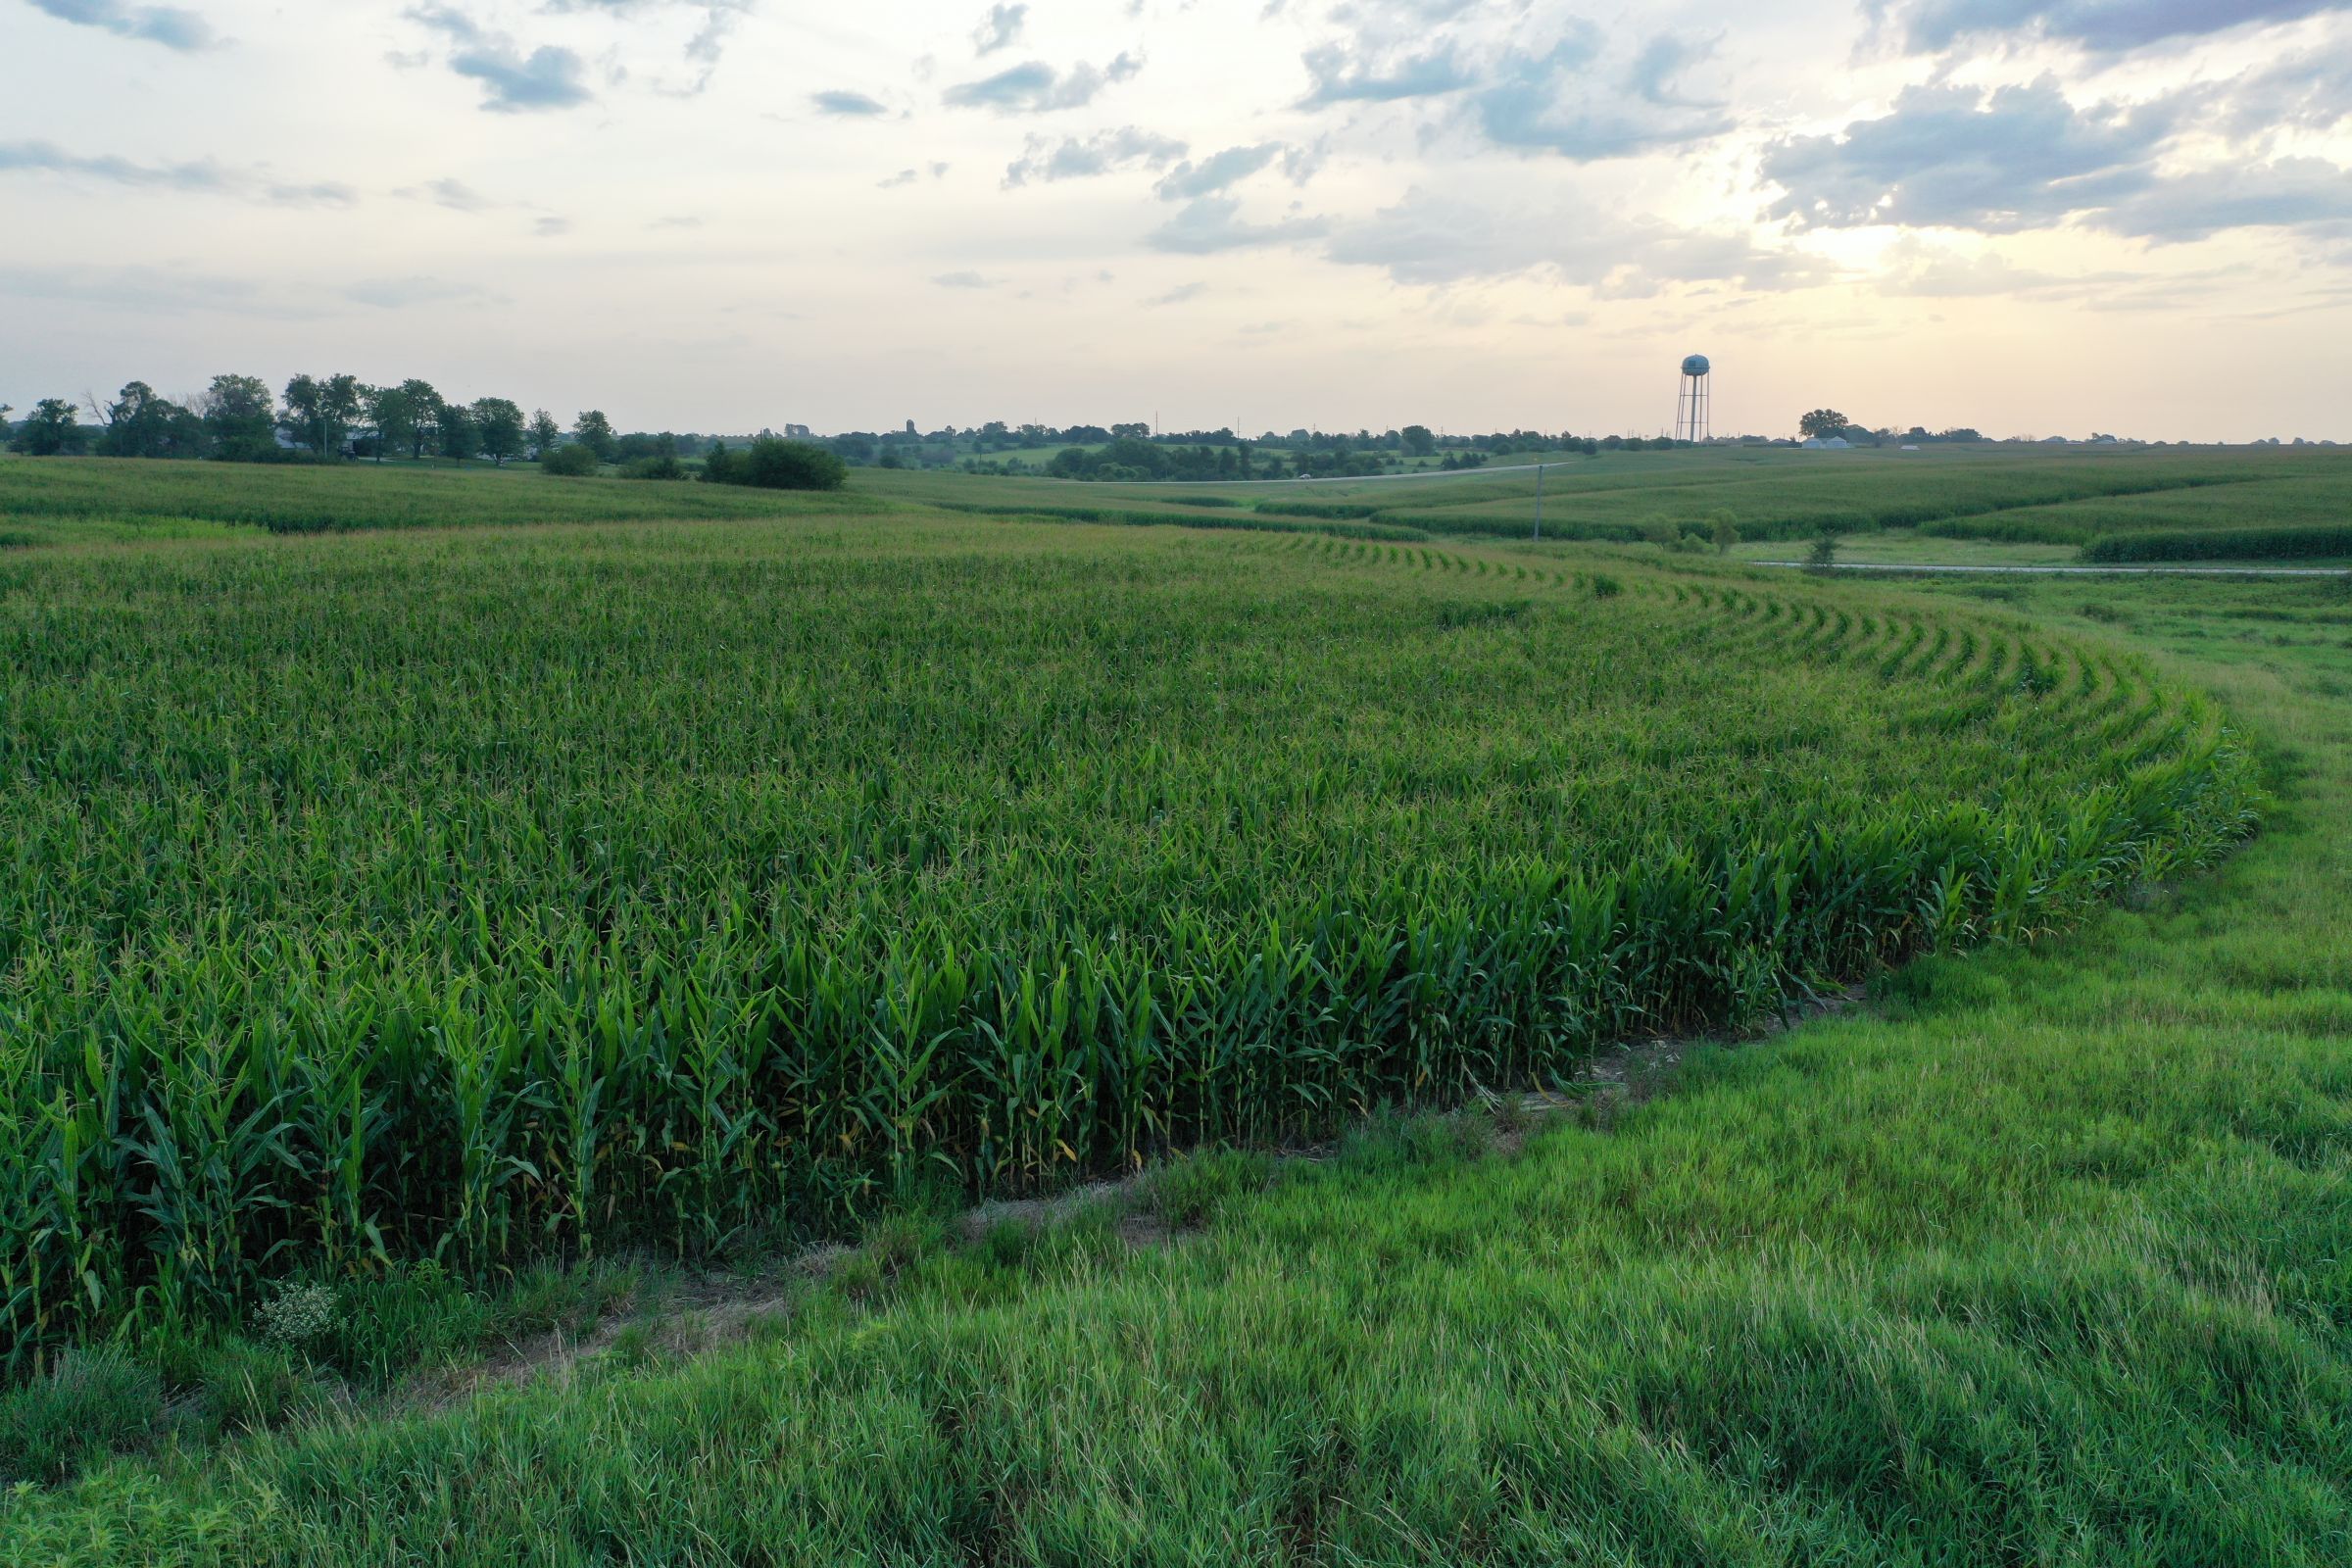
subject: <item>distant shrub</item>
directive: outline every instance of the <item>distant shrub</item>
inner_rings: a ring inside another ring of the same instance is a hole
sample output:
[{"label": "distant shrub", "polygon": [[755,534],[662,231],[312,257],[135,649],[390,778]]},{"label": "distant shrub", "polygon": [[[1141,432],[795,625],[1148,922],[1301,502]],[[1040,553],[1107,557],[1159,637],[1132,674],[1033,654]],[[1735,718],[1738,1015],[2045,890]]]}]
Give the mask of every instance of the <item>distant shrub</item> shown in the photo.
[{"label": "distant shrub", "polygon": [[662,454],[638,459],[627,464],[620,469],[621,477],[634,480],[677,480],[687,477],[687,471],[683,464],[674,455]]},{"label": "distant shrub", "polygon": [[836,490],[846,484],[847,464],[832,452],[811,444],[762,435],[742,451],[714,450],[705,462],[704,477],[706,481],[773,489],[798,490]]},{"label": "distant shrub", "polygon": [[1625,592],[1622,583],[1617,579],[1606,574],[1595,574],[1592,580],[1592,591],[1595,599],[1606,599],[1615,597]]},{"label": "distant shrub", "polygon": [[541,461],[541,472],[559,476],[592,476],[600,470],[600,461],[594,449],[582,443],[572,443],[555,448],[544,455]]}]

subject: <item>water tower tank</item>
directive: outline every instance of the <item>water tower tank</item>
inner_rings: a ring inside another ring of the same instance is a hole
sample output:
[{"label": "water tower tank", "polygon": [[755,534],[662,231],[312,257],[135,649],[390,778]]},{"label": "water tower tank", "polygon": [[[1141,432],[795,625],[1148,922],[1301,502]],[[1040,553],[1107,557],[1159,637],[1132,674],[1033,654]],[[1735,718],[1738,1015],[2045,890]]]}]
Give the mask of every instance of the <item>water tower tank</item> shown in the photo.
[{"label": "water tower tank", "polygon": [[1711,366],[1707,356],[1694,354],[1687,357],[1682,364],[1682,374],[1690,377],[1704,377],[1710,372]]}]

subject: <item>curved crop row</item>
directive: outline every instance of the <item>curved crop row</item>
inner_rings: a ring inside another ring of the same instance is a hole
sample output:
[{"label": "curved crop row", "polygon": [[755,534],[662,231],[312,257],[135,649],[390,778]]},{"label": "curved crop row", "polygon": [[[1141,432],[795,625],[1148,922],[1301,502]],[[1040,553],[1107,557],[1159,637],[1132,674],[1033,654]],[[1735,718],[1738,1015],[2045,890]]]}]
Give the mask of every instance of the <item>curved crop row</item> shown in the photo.
[{"label": "curved crop row", "polygon": [[2125,662],[1891,599],[1591,573],[1361,539],[881,523],[857,539],[702,530],[291,542],[0,564],[0,806],[17,829],[0,904],[0,1328],[12,1356],[138,1318],[238,1311],[272,1280],[431,1254],[472,1272],[636,1240],[702,1250],[748,1230],[837,1228],[895,1184],[941,1177],[988,1192],[1029,1191],[1199,1141],[1312,1139],[1371,1106],[1561,1079],[1611,1038],[1747,1022],[1914,950],[2034,934],[2126,883],[2202,859],[2248,822],[2248,769],[2213,713]]}]

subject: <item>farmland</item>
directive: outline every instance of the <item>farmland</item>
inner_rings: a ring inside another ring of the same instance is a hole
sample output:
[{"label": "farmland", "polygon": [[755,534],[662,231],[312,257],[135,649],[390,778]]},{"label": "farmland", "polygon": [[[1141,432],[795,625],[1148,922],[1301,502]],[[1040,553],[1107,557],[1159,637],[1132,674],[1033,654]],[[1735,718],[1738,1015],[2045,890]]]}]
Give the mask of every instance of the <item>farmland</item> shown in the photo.
[{"label": "farmland", "polygon": [[[85,510],[0,493],[41,540],[0,557],[0,807],[14,830],[0,939],[0,1106],[24,1153],[0,1170],[0,1284],[19,1379],[44,1387],[62,1347],[226,1336],[291,1282],[343,1282],[346,1315],[422,1259],[493,1296],[538,1260],[579,1269],[642,1250],[702,1261],[861,1231],[889,1262],[790,1286],[783,1317],[710,1360],[613,1360],[569,1384],[242,1439],[174,1469],[134,1457],[0,1505],[0,1561],[398,1558],[1070,1560],[1776,1560],[1960,1561],[2075,1540],[2081,1560],[2310,1560],[2344,1517],[2336,1275],[2342,1160],[2341,714],[2347,612],[2334,586],[1998,589],[1998,597],[1757,574],[1686,557],[1206,526],[1125,527],[932,510],[888,489],[662,519],[658,486],[506,475],[307,475],[283,497],[108,496],[101,465],[59,465]],[[1439,1113],[1498,1090],[1568,1090],[1620,1039],[1743,1028],[1874,975],[1881,1010],[1697,1061],[1678,1093],[1532,1131]],[[1044,1195],[1137,1166],[1200,1185],[1184,1245],[1138,1253],[1099,1211],[968,1249],[922,1223],[924,1193]],[[367,527],[275,529],[266,516],[320,516],[374,477],[522,498],[468,528],[455,489],[386,491]],[[2273,838],[2203,882],[2264,804],[2259,770],[2284,799]],[[1325,1161],[1171,1154],[1338,1140]],[[2167,1509],[2162,1478],[2196,1471],[2199,1505]],[[2272,1392],[2251,1411],[2212,1391],[2250,1381]]]},{"label": "farmland", "polygon": [[[2352,453],[2317,448],[2050,449],[1984,446],[1811,452],[1765,448],[1725,448],[1569,457],[1544,467],[1544,532],[1563,540],[1635,541],[1660,527],[1704,532],[1713,515],[1728,513],[1746,541],[1806,539],[1823,531],[2078,548],[2125,537],[2262,529],[2249,554],[2352,558]],[[1385,480],[1246,485],[1074,486],[1031,479],[977,480],[943,474],[860,473],[859,488],[895,498],[1001,511],[1167,514],[1223,504],[1255,518],[1321,516],[1437,538],[1525,538],[1534,524],[1536,475],[1522,466],[1494,471]]]},{"label": "farmland", "polygon": [[[2208,852],[2243,815],[2243,769],[2211,711],[2132,664],[1966,615],[1932,620],[1795,589],[1712,590],[1376,543],[851,516],[747,525],[415,533],[132,553],[29,552],[9,563],[0,640],[12,668],[5,807],[16,831],[4,948],[9,1112],[46,1152],[18,1168],[1,1266],[20,1348],[138,1315],[235,1312],[291,1261],[338,1273],[429,1254],[475,1271],[635,1240],[708,1250],[763,1224],[836,1230],[915,1176],[943,1174],[974,1192],[1033,1191],[1196,1142],[1315,1139],[1375,1105],[1554,1080],[1609,1038],[1756,1021],[1801,992],[1916,949],[2023,933],[2075,912],[2120,879]],[[2046,759],[2021,788],[2010,758]]]}]

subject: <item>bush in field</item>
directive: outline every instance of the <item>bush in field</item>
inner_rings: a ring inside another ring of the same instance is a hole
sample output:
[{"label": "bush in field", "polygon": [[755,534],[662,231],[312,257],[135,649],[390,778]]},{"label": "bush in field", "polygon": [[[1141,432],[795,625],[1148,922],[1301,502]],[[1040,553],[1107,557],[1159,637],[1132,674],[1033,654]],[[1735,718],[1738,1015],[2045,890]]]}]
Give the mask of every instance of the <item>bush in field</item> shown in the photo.
[{"label": "bush in field", "polygon": [[678,480],[687,477],[687,470],[675,455],[661,454],[635,460],[624,465],[620,471],[621,477],[634,480]]},{"label": "bush in field", "polygon": [[847,466],[841,458],[819,446],[763,435],[739,452],[715,448],[705,462],[704,477],[707,481],[771,489],[802,490],[834,490],[846,483]]},{"label": "bush in field", "polygon": [[572,443],[558,447],[545,454],[540,462],[543,473],[561,476],[592,476],[599,471],[601,464],[594,450],[584,443]]}]

